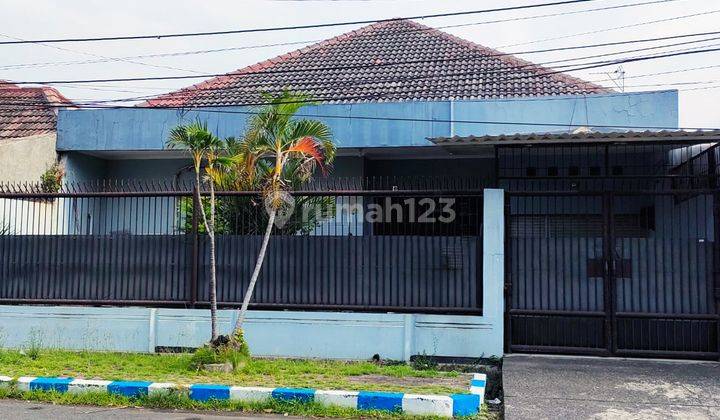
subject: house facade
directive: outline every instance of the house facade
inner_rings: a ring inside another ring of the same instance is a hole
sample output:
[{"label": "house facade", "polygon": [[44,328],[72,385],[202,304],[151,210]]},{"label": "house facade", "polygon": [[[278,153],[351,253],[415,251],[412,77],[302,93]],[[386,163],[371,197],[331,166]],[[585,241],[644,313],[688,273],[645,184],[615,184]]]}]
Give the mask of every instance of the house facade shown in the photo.
[{"label": "house facade", "polygon": [[[718,132],[679,132],[677,91],[619,93],[406,20],[375,24],[145,102],[133,108],[60,110],[57,146],[71,183],[94,186],[80,195],[57,196],[67,230],[50,230],[70,250],[83,246],[97,250],[89,257],[70,253],[74,273],[53,302],[61,303],[160,306],[152,311],[137,310],[141,325],[152,325],[153,338],[127,339],[129,349],[192,346],[203,342],[204,314],[199,308],[207,303],[207,245],[187,207],[188,156],[164,145],[172,127],[201,119],[220,137],[243,135],[247,118],[263,100],[261,93],[277,93],[285,89],[306,93],[318,102],[303,107],[298,116],[320,119],[331,127],[339,152],[324,191],[299,191],[295,199],[325,198],[333,203],[332,214],[308,227],[279,229],[271,244],[248,328],[250,342],[263,355],[365,358],[377,353],[400,359],[420,354],[453,357],[500,356],[505,351],[718,358],[718,300],[720,296],[718,230]],[[239,302],[259,241],[254,227],[263,221],[260,209],[236,217],[219,240],[220,305],[230,309]],[[426,200],[439,216],[443,198],[452,200],[455,217],[451,223],[369,222],[367,216],[372,205],[386,212],[408,210],[408,200]],[[36,289],[26,289],[19,280],[5,293],[8,301],[31,304],[46,283],[38,275]],[[237,191],[219,193],[227,203],[252,201]],[[139,328],[130,320],[119,323],[118,333],[127,338]],[[85,312],[75,307],[64,315],[82,317]],[[51,247],[41,253],[53,267]],[[229,324],[234,314],[227,312],[221,322]],[[87,289],[76,289],[77,277]]]}]

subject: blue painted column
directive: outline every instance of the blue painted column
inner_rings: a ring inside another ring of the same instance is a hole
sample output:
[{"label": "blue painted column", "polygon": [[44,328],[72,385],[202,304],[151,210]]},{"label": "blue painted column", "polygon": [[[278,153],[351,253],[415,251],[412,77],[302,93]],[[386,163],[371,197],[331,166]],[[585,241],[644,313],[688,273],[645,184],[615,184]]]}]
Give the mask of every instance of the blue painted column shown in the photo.
[{"label": "blue painted column", "polygon": [[485,317],[496,326],[488,344],[492,349],[491,354],[503,355],[504,319],[504,267],[505,233],[504,190],[498,189],[485,189],[483,199],[484,203],[483,214],[483,317]]}]

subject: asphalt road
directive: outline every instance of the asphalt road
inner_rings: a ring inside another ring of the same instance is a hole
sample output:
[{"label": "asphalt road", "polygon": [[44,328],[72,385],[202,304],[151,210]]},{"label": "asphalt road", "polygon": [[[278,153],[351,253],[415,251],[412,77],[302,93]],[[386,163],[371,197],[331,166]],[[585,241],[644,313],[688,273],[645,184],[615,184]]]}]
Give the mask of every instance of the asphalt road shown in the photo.
[{"label": "asphalt road", "polygon": [[505,356],[503,367],[503,382],[505,398],[505,416],[506,420],[579,419],[720,419],[720,362],[670,361],[612,358],[513,355]]},{"label": "asphalt road", "polygon": [[299,419],[299,417],[292,417],[264,415],[250,416],[240,413],[229,412],[225,413],[213,413],[155,410],[135,408],[116,408],[81,406],[55,405],[42,403],[0,399],[0,419],[26,420],[37,419],[71,420],[86,419],[158,419],[187,420],[222,419],[227,420],[232,417],[234,419]]}]

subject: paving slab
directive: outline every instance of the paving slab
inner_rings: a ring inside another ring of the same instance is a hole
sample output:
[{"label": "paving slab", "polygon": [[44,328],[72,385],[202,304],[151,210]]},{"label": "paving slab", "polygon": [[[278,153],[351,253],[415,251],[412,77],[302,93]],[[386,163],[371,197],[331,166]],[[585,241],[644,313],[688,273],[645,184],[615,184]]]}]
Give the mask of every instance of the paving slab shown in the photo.
[{"label": "paving slab", "polygon": [[503,383],[505,398],[505,418],[509,420],[534,419],[697,419],[720,419],[720,363],[708,362],[607,358],[559,356],[523,355],[513,354],[505,357],[503,365]]}]

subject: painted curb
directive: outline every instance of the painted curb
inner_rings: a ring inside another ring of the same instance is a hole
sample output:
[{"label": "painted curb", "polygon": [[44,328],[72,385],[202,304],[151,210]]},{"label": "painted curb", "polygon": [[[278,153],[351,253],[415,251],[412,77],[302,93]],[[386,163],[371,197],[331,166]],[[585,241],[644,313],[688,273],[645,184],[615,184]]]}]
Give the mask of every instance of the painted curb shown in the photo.
[{"label": "painted curb", "polygon": [[445,417],[477,415],[483,403],[486,380],[486,374],[473,374],[471,381],[469,394],[453,394],[449,396],[408,394],[393,392],[367,391],[318,390],[306,388],[282,388],[244,387],[215,384],[195,384],[185,387],[171,383],[156,383],[144,381],[115,381],[41,377],[21,377],[16,380],[7,376],[0,376],[0,387],[9,387],[13,386],[22,391],[38,390],[75,393],[92,392],[103,392],[131,397],[136,397],[162,393],[187,392],[190,399],[203,402],[214,400],[225,400],[259,402],[274,399],[283,401],[312,402],[362,410],[376,410],[402,412],[413,415],[431,415]]}]

